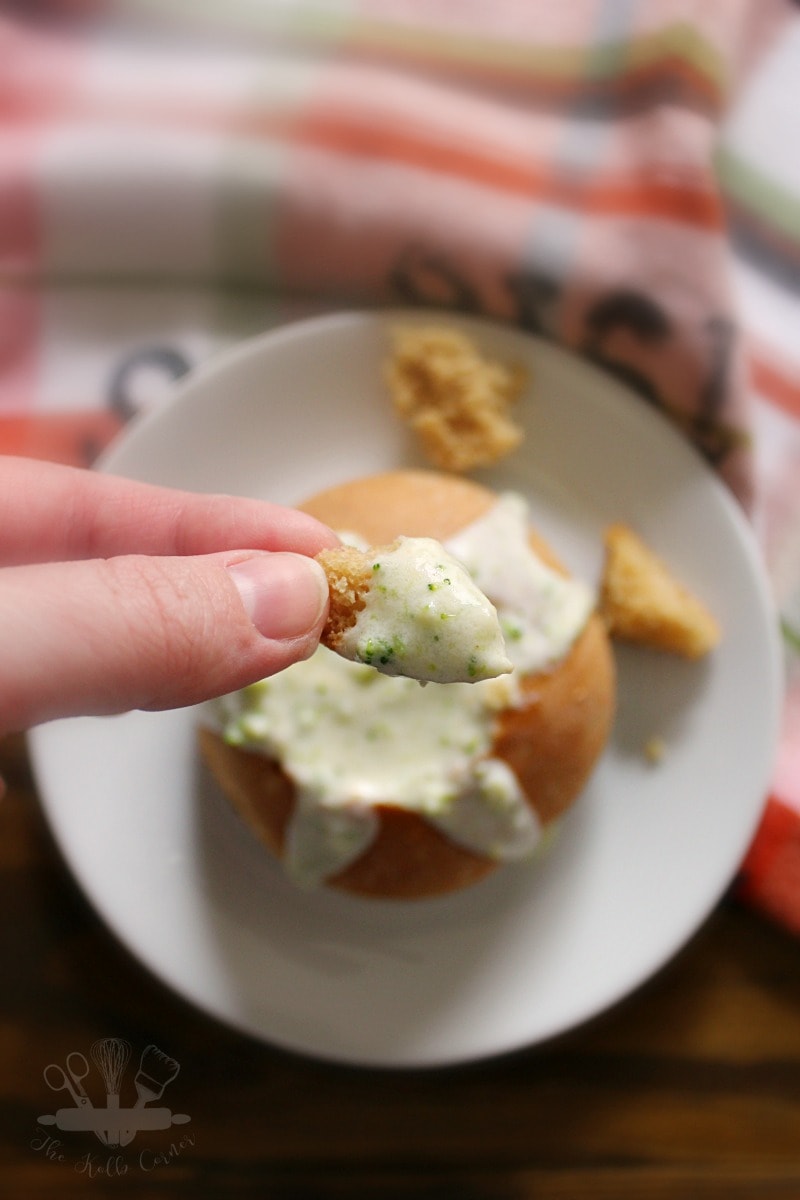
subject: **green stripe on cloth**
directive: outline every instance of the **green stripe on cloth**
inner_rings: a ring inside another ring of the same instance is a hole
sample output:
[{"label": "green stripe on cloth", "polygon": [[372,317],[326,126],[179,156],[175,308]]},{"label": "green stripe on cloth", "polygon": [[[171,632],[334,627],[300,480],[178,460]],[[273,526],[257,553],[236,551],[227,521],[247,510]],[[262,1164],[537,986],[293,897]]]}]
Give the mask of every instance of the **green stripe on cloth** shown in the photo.
[{"label": "green stripe on cloth", "polygon": [[578,89],[623,81],[627,77],[648,73],[659,74],[662,63],[674,74],[676,60],[683,62],[718,99],[726,95],[730,81],[723,55],[689,23],[678,20],[650,33],[627,40],[613,39],[588,47],[582,43],[549,46],[476,33],[469,34],[358,17],[355,4],[345,0],[336,8],[299,2],[276,7],[253,0],[221,0],[217,3],[200,4],[195,0],[131,0],[119,6],[125,11],[150,15],[156,20],[174,24],[177,19],[187,28],[215,29],[223,21],[226,32],[270,35],[363,52],[379,52],[466,69],[500,69],[534,81]]},{"label": "green stripe on cloth", "polygon": [[350,12],[356,5],[349,0],[341,0],[339,10],[301,2],[276,5],[258,0],[110,0],[112,10],[129,18],[143,17],[155,24],[183,31],[224,31],[226,37],[245,35],[271,35],[327,43],[342,39],[352,27]]},{"label": "green stripe on cloth", "polygon": [[785,236],[800,244],[800,197],[759,171],[727,145],[722,144],[717,150],[715,157],[715,167],[723,192]]},{"label": "green stripe on cloth", "polygon": [[730,73],[722,56],[714,46],[699,34],[695,28],[685,22],[676,22],[649,36],[632,39],[628,46],[628,69],[640,70],[663,61],[671,66],[676,59],[684,62],[705,79],[720,98],[727,94],[731,85]]}]

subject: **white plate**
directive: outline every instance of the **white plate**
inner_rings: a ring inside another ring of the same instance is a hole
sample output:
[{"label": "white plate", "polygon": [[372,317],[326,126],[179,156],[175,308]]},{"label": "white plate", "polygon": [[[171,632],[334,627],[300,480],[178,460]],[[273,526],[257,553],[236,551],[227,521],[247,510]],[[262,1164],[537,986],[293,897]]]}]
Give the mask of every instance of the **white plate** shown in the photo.
[{"label": "white plate", "polygon": [[[734,502],[691,448],[651,409],[581,361],[510,328],[464,319],[486,352],[530,365],[534,383],[521,403],[527,434],[523,449],[485,479],[529,496],[536,519],[575,571],[594,582],[599,568],[601,530],[611,520],[630,520],[720,617],[725,641],[706,664],[690,664],[636,651],[620,653],[620,713],[613,739],[598,771],[542,863],[504,869],[476,888],[451,898],[415,903],[370,902],[326,892],[304,895],[286,882],[202,772],[194,749],[194,711],[61,721],[32,733],[34,761],[46,811],[71,869],[106,922],[150,970],[201,1009],[267,1042],[337,1061],[392,1067],[457,1063],[529,1045],[571,1028],[627,994],[660,967],[695,931],[727,887],[757,825],[770,772],[778,722],[781,673],[775,622],[750,533]],[[405,433],[392,416],[380,377],[390,330],[399,314],[342,314],[288,326],[235,348],[186,381],[175,400],[135,424],[104,461],[108,471],[186,488],[243,493],[291,503],[335,481],[417,461]],[[663,737],[667,753],[659,766],[648,765],[642,747],[653,734]]]}]

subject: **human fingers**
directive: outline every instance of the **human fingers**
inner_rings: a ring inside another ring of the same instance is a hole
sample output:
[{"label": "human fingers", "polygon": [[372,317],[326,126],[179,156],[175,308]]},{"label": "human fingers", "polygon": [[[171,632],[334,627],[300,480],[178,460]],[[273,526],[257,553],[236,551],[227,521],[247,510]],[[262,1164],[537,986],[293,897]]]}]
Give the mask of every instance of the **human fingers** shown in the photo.
[{"label": "human fingers", "polygon": [[323,570],[313,559],[292,553],[237,551],[204,556],[163,557],[126,556],[105,560],[19,566],[0,570],[0,732],[24,729],[53,717],[178,707],[238,689],[308,656],[315,649],[327,611],[328,590]]},{"label": "human fingers", "polygon": [[7,456],[0,458],[0,566],[132,554],[203,554],[245,546],[254,549],[293,551],[310,556],[338,542],[330,530],[314,519],[296,510],[247,498],[186,492],[72,467]]}]

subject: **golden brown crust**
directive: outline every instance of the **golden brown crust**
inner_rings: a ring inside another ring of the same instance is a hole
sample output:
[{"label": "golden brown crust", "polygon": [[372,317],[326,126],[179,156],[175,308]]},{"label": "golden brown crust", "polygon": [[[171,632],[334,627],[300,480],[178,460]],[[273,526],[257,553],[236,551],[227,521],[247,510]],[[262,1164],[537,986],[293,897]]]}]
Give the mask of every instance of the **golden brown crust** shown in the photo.
[{"label": "golden brown crust", "polygon": [[493,498],[487,489],[467,479],[447,476],[428,470],[398,470],[365,477],[326,489],[300,505],[301,509],[336,529],[357,532],[370,546],[392,541],[399,536],[430,537],[443,542],[488,510]]},{"label": "golden brown crust", "polygon": [[[523,680],[525,704],[499,715],[493,754],[504,759],[515,772],[540,820],[546,825],[566,810],[582,790],[607,740],[614,712],[614,666],[604,624],[593,615],[566,658],[553,670]],[[489,510],[495,495],[472,481],[425,471],[398,471],[355,481],[323,492],[301,507],[335,528],[354,530],[370,542],[386,542],[403,533],[445,540]],[[465,887],[488,875],[498,864],[456,845],[418,815],[387,806],[379,809],[381,820],[379,836],[359,859],[329,883],[333,886],[364,895],[404,898],[438,895]],[[201,743],[206,761],[242,816],[273,852],[280,856],[285,826],[292,806],[293,786],[277,765],[257,754],[225,745],[219,737],[204,730]],[[557,569],[562,569],[545,543],[533,532],[531,542]]]},{"label": "golden brown crust", "polygon": [[275,761],[263,755],[228,745],[218,733],[205,726],[198,730],[199,745],[203,759],[221,788],[245,822],[276,857],[281,857],[286,828],[294,802],[294,785]]},{"label": "golden brown crust", "polygon": [[572,803],[583,788],[608,739],[615,706],[615,669],[610,647],[602,622],[596,614],[592,616],[564,662],[554,670],[528,678],[523,685],[526,701],[523,707],[507,710],[501,715],[493,753],[508,763],[520,780],[541,821],[546,824],[560,816]]},{"label": "golden brown crust", "polygon": [[721,633],[718,623],[702,602],[677,581],[663,562],[632,529],[622,524],[614,524],[605,531],[605,558],[600,589],[600,610],[610,636],[692,659],[703,657],[718,643]]},{"label": "golden brown crust", "polygon": [[370,558],[361,550],[346,546],[321,551],[316,557],[325,572],[329,590],[329,614],[320,639],[325,646],[334,650],[338,648],[343,633],[354,625],[360,612],[364,609],[371,582]]}]

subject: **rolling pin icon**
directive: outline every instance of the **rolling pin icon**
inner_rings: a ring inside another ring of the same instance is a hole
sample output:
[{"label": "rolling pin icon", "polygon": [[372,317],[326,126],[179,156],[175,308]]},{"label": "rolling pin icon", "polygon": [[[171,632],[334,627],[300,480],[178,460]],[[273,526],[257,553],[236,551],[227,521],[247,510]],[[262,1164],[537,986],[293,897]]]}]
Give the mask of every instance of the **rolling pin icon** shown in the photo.
[{"label": "rolling pin icon", "polygon": [[150,1108],[98,1108],[64,1107],[51,1114],[41,1116],[37,1119],[41,1125],[54,1125],[62,1131],[102,1131],[119,1125],[132,1136],[136,1132],[168,1129],[171,1125],[187,1124],[191,1119],[187,1114],[174,1113],[166,1107]]}]

